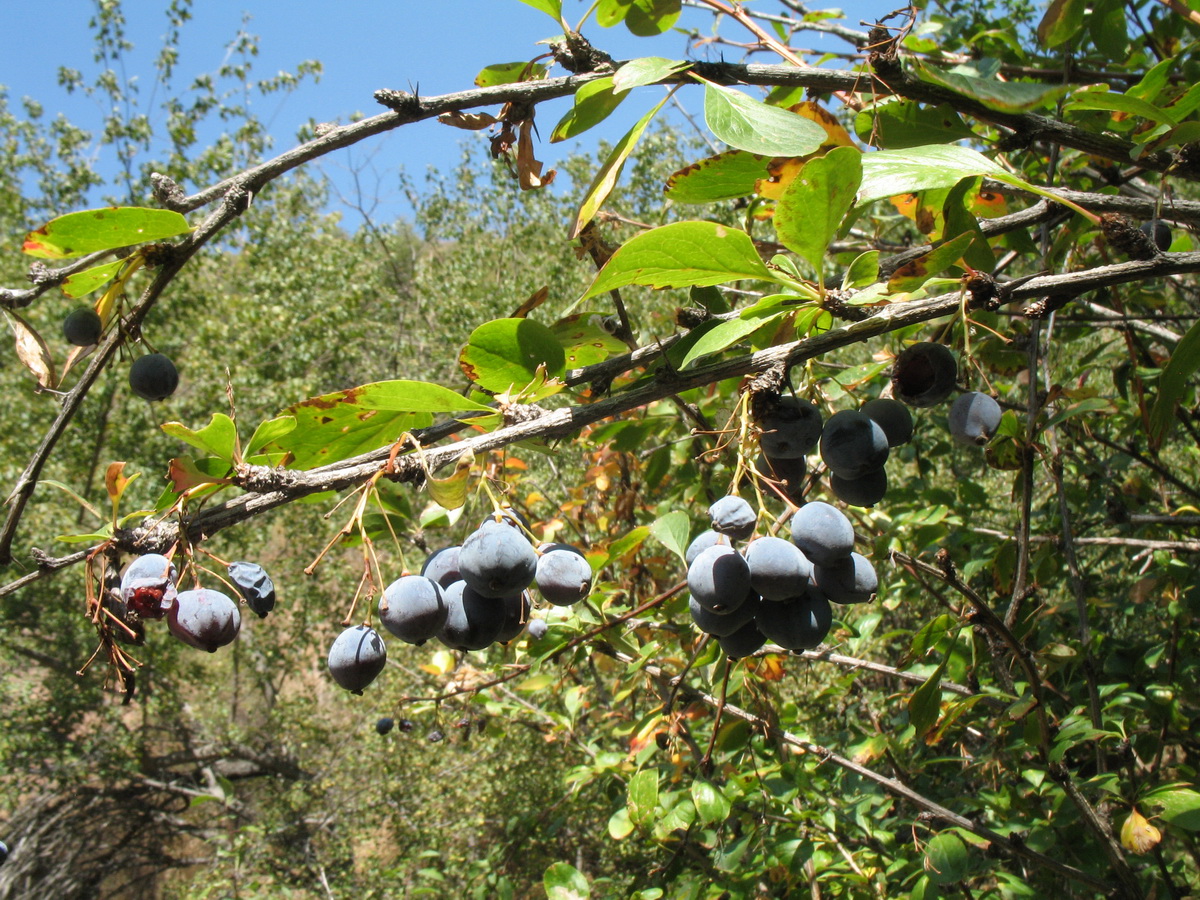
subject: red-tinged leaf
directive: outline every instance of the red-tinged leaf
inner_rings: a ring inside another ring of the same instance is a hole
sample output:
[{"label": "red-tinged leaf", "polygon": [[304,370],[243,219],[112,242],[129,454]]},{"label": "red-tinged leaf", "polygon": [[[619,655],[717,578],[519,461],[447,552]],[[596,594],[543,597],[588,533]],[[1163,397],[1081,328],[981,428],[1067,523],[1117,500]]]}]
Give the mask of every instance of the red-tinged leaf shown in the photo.
[{"label": "red-tinged leaf", "polygon": [[159,209],[128,207],[109,207],[72,213],[58,217],[28,235],[23,246],[24,253],[42,258],[63,259],[177,236],[190,230],[185,218],[177,212]]},{"label": "red-tinged leaf", "polygon": [[42,337],[22,318],[14,312],[8,311],[9,321],[14,333],[16,354],[21,362],[33,375],[41,388],[53,388],[56,384],[55,370],[49,349]]},{"label": "red-tinged leaf", "polygon": [[[214,475],[201,470],[196,461],[188,456],[170,459],[167,478],[171,482],[172,490],[178,494],[182,494],[204,485],[220,485],[233,483],[229,478]],[[215,461],[223,465],[228,469],[228,464],[221,460]]]},{"label": "red-tinged leaf", "polygon": [[136,472],[132,477],[126,478],[123,474],[126,462],[112,462],[107,468],[105,476],[105,488],[115,509],[128,485],[141,474]]},{"label": "red-tinged leaf", "polygon": [[960,235],[897,269],[889,280],[888,285],[890,292],[903,292],[915,290],[931,278],[939,274],[960,260],[962,255],[974,240],[974,235],[968,233]]},{"label": "red-tinged leaf", "polygon": [[1124,823],[1121,829],[1121,843],[1127,850],[1140,855],[1150,852],[1161,840],[1161,832],[1134,808]]}]

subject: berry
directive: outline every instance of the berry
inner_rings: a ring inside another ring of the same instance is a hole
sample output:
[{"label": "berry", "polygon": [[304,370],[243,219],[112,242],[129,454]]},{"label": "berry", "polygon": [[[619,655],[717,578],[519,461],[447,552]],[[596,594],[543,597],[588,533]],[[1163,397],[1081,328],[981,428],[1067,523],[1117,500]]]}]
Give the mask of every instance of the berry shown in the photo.
[{"label": "berry", "polygon": [[129,371],[129,384],[134,393],[149,401],[160,401],[172,395],[178,386],[179,376],[177,368],[168,357],[160,353],[154,353],[139,358],[133,363]]},{"label": "berry", "polygon": [[330,673],[339,686],[355,694],[361,695],[363,691],[382,671],[386,664],[387,655],[385,643],[374,629],[366,625],[357,625],[344,630],[332,643],[327,662]]},{"label": "berry", "polygon": [[878,590],[878,579],[875,569],[869,560],[857,553],[852,553],[848,558],[840,560],[829,566],[814,566],[813,580],[817,588],[831,601],[843,604],[868,602]]},{"label": "berry", "polygon": [[3,865],[7,859],[9,854],[9,850],[6,844],[2,841],[0,841],[0,865]]},{"label": "berry", "polygon": [[524,532],[530,531],[530,523],[524,515],[512,507],[505,507],[492,513],[480,523],[480,527],[490,522],[496,522],[508,525]]},{"label": "berry", "polygon": [[887,460],[889,449],[887,437],[882,428],[868,416],[856,410],[844,410],[835,414],[826,422],[820,438],[820,455],[830,470],[844,478],[853,479],[881,468]]},{"label": "berry", "polygon": [[228,564],[227,570],[229,577],[250,608],[261,618],[265,618],[274,607],[276,602],[276,591],[272,580],[260,565],[244,561],[236,561]]},{"label": "berry", "polygon": [[102,322],[99,316],[91,306],[84,306],[75,309],[67,315],[63,322],[63,334],[67,341],[76,346],[85,347],[94,345],[98,342],[102,334]]},{"label": "berry", "polygon": [[708,510],[713,530],[736,540],[744,540],[754,533],[757,517],[753,507],[743,498],[731,494],[719,499],[710,506]]},{"label": "berry", "polygon": [[854,529],[849,520],[836,508],[819,500],[806,504],[795,513],[791,522],[791,539],[814,565],[831,565],[839,559],[848,557],[854,549]]},{"label": "berry", "polygon": [[465,582],[461,581],[448,586],[443,593],[447,609],[447,618],[437,635],[439,640],[452,649],[463,650],[482,650],[495,641],[505,623],[506,611],[502,598],[483,597]]},{"label": "berry", "polygon": [[440,742],[444,739],[444,735],[440,730],[434,729],[428,733],[427,740],[432,743],[436,743]]},{"label": "berry", "polygon": [[863,404],[859,411],[877,423],[884,433],[891,449],[909,442],[912,437],[914,426],[912,415],[906,405],[894,399],[888,398],[875,398]]},{"label": "berry", "polygon": [[1151,238],[1158,250],[1164,252],[1168,250],[1172,243],[1172,236],[1170,227],[1162,219],[1155,219],[1144,223],[1140,227],[1141,231]]},{"label": "berry", "polygon": [[689,601],[689,608],[693,621],[702,632],[718,637],[727,637],[732,635],[747,623],[753,620],[760,604],[759,596],[752,593],[735,609],[727,613],[717,613],[702,607],[693,596]]},{"label": "berry", "polygon": [[730,546],[730,539],[726,536],[712,530],[706,530],[691,541],[685,553],[685,562],[689,567],[701,552],[713,546]]},{"label": "berry", "polygon": [[718,643],[729,658],[735,660],[752,655],[766,643],[767,638],[759,629],[754,621],[750,621],[729,636],[718,637]]},{"label": "berry", "polygon": [[810,588],[802,595],[783,603],[763,603],[755,619],[757,627],[767,639],[788,650],[809,650],[818,647],[832,626],[832,610],[828,599],[818,591]]},{"label": "berry", "polygon": [[482,596],[496,598],[512,595],[526,589],[533,581],[537,570],[538,558],[532,546],[520,530],[502,522],[486,521],[466,539],[459,553],[459,564],[463,580]]},{"label": "berry", "polygon": [[796,504],[803,502],[804,486],[807,475],[807,463],[804,457],[793,459],[777,459],[764,453],[756,460],[755,467],[759,473],[771,481],[776,482],[786,497]]},{"label": "berry", "polygon": [[840,500],[848,505],[862,507],[872,507],[882,500],[886,492],[888,484],[885,470],[881,468],[852,479],[845,478],[836,473],[831,474],[830,485],[833,494]]},{"label": "berry", "polygon": [[121,581],[121,597],[128,610],[141,618],[161,619],[175,603],[177,596],[176,585],[177,571],[168,558],[159,554],[146,554],[132,561],[126,569]]},{"label": "berry", "polygon": [[188,645],[211,652],[232,642],[238,635],[241,623],[241,617],[236,603],[225,594],[211,589],[197,589],[179,592],[175,604],[170,608],[167,619],[168,628],[174,636]]},{"label": "berry", "polygon": [[699,554],[688,569],[687,583],[692,596],[702,607],[717,613],[731,612],[737,608],[751,592],[750,571],[745,559],[730,546],[712,546]]},{"label": "berry", "polygon": [[822,428],[822,417],[818,408],[808,401],[792,396],[786,396],[779,399],[777,404],[758,421],[761,429],[760,446],[763,452],[776,459],[802,458],[816,447]]},{"label": "berry", "polygon": [[951,407],[948,417],[949,428],[951,435],[956,442],[970,446],[982,446],[988,442],[998,427],[1001,419],[1002,411],[998,403],[989,395],[977,392],[968,392],[957,397]]},{"label": "berry", "polygon": [[744,553],[749,568],[751,587],[766,600],[782,601],[795,596],[803,590],[812,571],[812,564],[794,543],[781,538],[768,536],[750,542]]},{"label": "berry", "polygon": [[379,604],[380,619],[385,628],[393,635],[408,643],[419,645],[436,635],[445,622],[448,610],[439,585],[428,577],[419,575],[406,575],[395,581],[386,588]]},{"label": "berry", "polygon": [[503,605],[504,611],[504,618],[500,630],[495,639],[498,643],[506,643],[516,638],[525,628],[528,621],[532,605],[530,596],[527,591],[523,591],[518,594],[505,598],[500,601]]},{"label": "berry", "polygon": [[899,400],[911,406],[922,408],[934,406],[949,397],[957,380],[957,363],[952,352],[942,344],[923,342],[912,345],[900,353],[893,366],[892,378],[893,394]]},{"label": "berry", "polygon": [[531,640],[539,640],[544,637],[548,629],[548,625],[544,619],[536,618],[530,620],[527,625],[526,630]]},{"label": "berry", "polygon": [[375,724],[375,729],[378,734],[382,736],[388,734],[394,726],[394,720],[389,717],[381,717]]},{"label": "berry", "polygon": [[461,580],[459,561],[460,546],[450,546],[437,551],[427,558],[421,570],[420,574],[436,582],[443,589],[447,587],[454,582]]},{"label": "berry", "polygon": [[545,552],[537,559],[535,581],[539,591],[547,601],[557,606],[568,606],[586,598],[590,592],[592,581],[592,570],[586,558],[575,548],[564,545],[550,545],[554,548]]},{"label": "berry", "polygon": [[415,723],[407,719],[400,719],[397,724],[397,726],[402,733],[409,733],[413,731],[415,727]]}]

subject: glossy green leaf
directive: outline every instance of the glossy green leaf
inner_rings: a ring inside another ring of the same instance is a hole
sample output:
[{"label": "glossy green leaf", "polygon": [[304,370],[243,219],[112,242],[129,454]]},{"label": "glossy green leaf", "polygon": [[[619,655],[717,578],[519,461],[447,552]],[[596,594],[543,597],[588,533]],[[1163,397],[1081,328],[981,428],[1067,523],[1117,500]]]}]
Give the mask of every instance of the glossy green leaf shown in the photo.
[{"label": "glossy green leaf", "polygon": [[784,109],[768,105],[732,88],[705,83],[705,118],[709,128],[716,137],[732,147],[771,157],[801,157],[816,152],[826,139],[827,132],[814,121]]},{"label": "glossy green leaf", "polygon": [[544,76],[547,71],[546,67],[540,64],[522,61],[489,65],[481,70],[474,80],[476,85],[480,87],[491,87],[506,84],[516,83],[523,80],[535,80]]},{"label": "glossy green leaf", "polygon": [[775,280],[761,259],[750,237],[739,229],[712,222],[689,221],[669,224],[636,235],[620,247],[600,272],[582,300],[631,284],[665,287],[705,286],[743,279]]},{"label": "glossy green leaf", "polygon": [[485,390],[499,392],[523,388],[534,380],[541,366],[550,377],[561,376],[565,370],[565,352],[554,334],[547,326],[528,318],[506,318],[485,323],[474,330],[460,355],[460,367],[471,380]]},{"label": "glossy green leaf", "polygon": [[983,78],[955,70],[945,70],[918,60],[914,64],[915,74],[924,81],[942,86],[974,100],[991,109],[1004,112],[1025,112],[1050,105],[1070,91],[1070,85],[1004,81],[993,78]]},{"label": "glossy green leaf", "polygon": [[622,65],[612,77],[614,89],[618,91],[626,91],[636,87],[655,84],[691,67],[692,63],[681,60],[673,60],[661,57],[646,57],[631,60]]},{"label": "glossy green leaf", "polygon": [[574,105],[553,129],[550,139],[551,143],[558,142],[577,136],[603,121],[615,110],[626,97],[628,93],[614,91],[614,83],[611,75],[585,83],[574,94]]},{"label": "glossy green leaf", "polygon": [[247,459],[260,451],[263,447],[294,430],[297,424],[296,419],[291,416],[279,416],[260,423],[256,428],[243,452]]},{"label": "glossy green leaf", "polygon": [[974,137],[972,130],[950,104],[941,104],[935,107],[892,97],[857,113],[854,123],[855,131],[861,140],[889,150],[897,150],[909,147],[946,143]]},{"label": "glossy green leaf", "polygon": [[748,196],[755,192],[756,182],[769,176],[767,168],[768,158],[738,150],[731,150],[696,162],[672,174],[667,180],[665,187],[666,198],[678,203],[699,204]]},{"label": "glossy green leaf", "polygon": [[860,206],[868,203],[906,193],[938,188],[950,188],[961,179],[980,175],[1008,181],[1010,176],[1002,167],[973,149],[954,145],[931,145],[900,150],[887,150],[864,154],[862,161],[863,176],[857,200]]},{"label": "glossy green leaf", "polygon": [[562,0],[519,0],[524,4],[534,8],[545,13],[557,22],[561,24],[562,18]]},{"label": "glossy green leaf", "polygon": [[159,209],[128,207],[109,207],[66,214],[27,234],[23,248],[24,252],[32,256],[49,259],[63,259],[177,236],[190,230],[185,218],[177,212]]},{"label": "glossy green leaf", "polygon": [[681,0],[633,0],[626,13],[624,19],[626,26],[631,33],[638,36],[649,37],[663,33],[673,27],[681,12]]},{"label": "glossy green leaf", "polygon": [[929,879],[938,884],[952,884],[963,880],[967,876],[969,865],[969,855],[966,845],[958,835],[950,831],[944,831],[933,837],[926,846],[924,869]]},{"label": "glossy green leaf", "polygon": [[879,251],[873,250],[863,252],[852,261],[845,273],[842,286],[843,290],[852,289],[860,289],[875,283],[878,279]]},{"label": "glossy green leaf", "polygon": [[592,219],[608,197],[620,176],[624,164],[648,125],[669,99],[665,97],[644,116],[617,142],[590,185],[578,210],[569,236],[574,239]]},{"label": "glossy green leaf", "polygon": [[70,297],[75,298],[85,296],[110,281],[127,261],[122,259],[92,267],[67,277],[61,285],[62,292]]},{"label": "glossy green leaf", "polygon": [[210,424],[199,430],[192,430],[177,422],[165,423],[161,427],[164,432],[196,448],[207,452],[229,463],[233,463],[237,439],[236,428],[229,416],[220,413],[212,414]]},{"label": "glossy green leaf", "polygon": [[577,368],[600,362],[615,353],[627,352],[628,348],[626,344],[609,333],[602,325],[607,315],[596,312],[583,312],[568,316],[554,323],[550,329],[563,348],[566,368]]},{"label": "glossy green leaf", "polygon": [[664,546],[678,556],[682,561],[685,557],[690,530],[690,519],[686,512],[679,510],[675,510],[662,516],[650,525],[650,534]]},{"label": "glossy green leaf", "polygon": [[1157,809],[1161,818],[1169,824],[1190,831],[1200,831],[1200,795],[1197,791],[1185,788],[1172,788],[1153,792],[1144,799]]},{"label": "glossy green leaf", "polygon": [[952,631],[957,630],[957,620],[949,614],[940,614],[921,628],[913,638],[909,650],[909,658],[913,660],[920,660]]},{"label": "glossy green leaf", "polygon": [[590,887],[585,876],[571,865],[563,862],[556,862],[547,869],[543,878],[543,886],[546,892],[547,900],[586,900],[591,897]]},{"label": "glossy green leaf", "polygon": [[715,787],[708,781],[696,781],[692,784],[690,793],[697,813],[701,822],[705,825],[718,824],[725,821],[731,810],[731,805],[727,798]]},{"label": "glossy green leaf", "polygon": [[862,178],[862,153],[854,147],[836,147],[824,155],[808,161],[787,187],[777,204],[774,217],[777,235],[784,245],[807,261],[818,274],[822,271],[824,257],[829,244],[841,228],[843,221],[854,205],[856,193]]},{"label": "glossy green leaf", "polygon": [[1158,444],[1168,435],[1175,421],[1175,407],[1181,400],[1194,374],[1200,367],[1200,321],[1191,326],[1176,346],[1158,381],[1158,395],[1150,414],[1150,437]]},{"label": "glossy green leaf", "polygon": [[708,355],[723,351],[739,343],[773,321],[777,322],[783,318],[786,312],[778,312],[771,316],[744,318],[740,317],[719,322],[713,327],[705,332],[692,346],[679,364],[680,369],[685,368]]},{"label": "glossy green leaf", "polygon": [[656,769],[648,768],[636,773],[629,781],[627,792],[627,804],[631,820],[637,825],[647,825],[655,819],[658,803],[658,774]]}]

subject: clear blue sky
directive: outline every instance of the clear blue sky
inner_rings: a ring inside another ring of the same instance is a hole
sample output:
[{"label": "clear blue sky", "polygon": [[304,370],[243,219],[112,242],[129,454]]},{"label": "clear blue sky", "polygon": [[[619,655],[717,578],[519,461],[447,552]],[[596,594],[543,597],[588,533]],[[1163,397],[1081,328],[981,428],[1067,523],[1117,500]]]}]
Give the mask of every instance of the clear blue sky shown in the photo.
[{"label": "clear blue sky", "polygon": [[[257,100],[256,111],[269,124],[277,152],[293,145],[296,129],[308,120],[346,122],[357,112],[372,115],[383,110],[372,99],[374,89],[418,87],[425,96],[468,89],[484,64],[531,59],[544,50],[535,43],[560,31],[549,17],[515,0],[439,0],[388,2],[357,0],[312,4],[290,0],[198,0],[180,41],[177,83],[185,84],[198,74],[215,72],[225,59],[225,46],[242,26],[259,37],[260,56],[255,60],[255,77],[265,78],[308,59],[319,59],[325,68],[319,83],[306,82],[296,93]],[[89,81],[97,73],[88,21],[95,7],[87,0],[43,0],[35,4],[5,4],[5,52],[0,58],[0,85],[6,86],[12,106],[24,95],[40,101],[50,116],[62,111],[73,123],[97,133],[103,113],[94,100],[68,95],[57,84],[57,68],[64,65],[80,69]],[[459,160],[462,142],[484,138],[428,121],[404,128],[384,138],[328,157],[321,166],[344,190],[349,188],[351,166],[370,164],[366,177],[383,201],[377,214],[384,219],[406,213],[396,174],[400,167],[419,179],[428,167],[451,167]],[[135,44],[125,74],[138,77],[145,94],[154,82],[153,62],[166,28],[163,0],[126,0],[127,38]],[[653,55],[681,58],[697,55],[685,34],[671,33],[652,39],[633,38],[623,27],[600,29],[590,22],[583,33],[617,59]],[[626,103],[598,133],[611,141],[625,131],[651,103]],[[847,24],[857,27],[859,19],[887,9],[880,0],[847,4]],[[566,99],[539,109],[539,127],[544,137],[570,104]],[[686,9],[679,25],[709,33],[712,16]],[[551,165],[570,150],[568,145],[543,146],[539,157]],[[583,0],[564,0],[567,17],[573,24],[588,6]],[[104,173],[114,166],[110,150],[96,153],[94,165]],[[738,35],[737,24],[726,22],[722,33]],[[829,42],[828,49],[845,50],[843,43]],[[737,59],[737,49],[726,49],[727,59]]]}]

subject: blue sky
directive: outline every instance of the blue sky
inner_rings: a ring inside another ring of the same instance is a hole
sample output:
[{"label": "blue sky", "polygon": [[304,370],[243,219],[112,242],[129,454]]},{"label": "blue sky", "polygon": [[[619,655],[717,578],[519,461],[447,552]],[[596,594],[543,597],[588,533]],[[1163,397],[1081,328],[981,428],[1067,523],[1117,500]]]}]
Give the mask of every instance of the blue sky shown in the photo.
[{"label": "blue sky", "polygon": [[[289,0],[198,0],[180,38],[177,78],[181,85],[200,73],[215,72],[225,59],[225,46],[243,26],[260,39],[254,74],[261,79],[295,67],[305,59],[319,59],[325,67],[319,83],[306,82],[296,92],[257,100],[254,108],[269,126],[278,152],[293,145],[296,129],[309,119],[343,123],[356,113],[371,115],[383,110],[371,98],[376,88],[418,88],[426,96],[468,89],[478,71],[487,64],[531,59],[544,50],[536,42],[559,33],[551,18],[515,0],[341,0],[336,4],[310,4]],[[56,84],[58,66],[72,66],[93,77],[97,71],[88,24],[94,5],[86,0],[43,0],[36,4],[11,4],[5,9],[6,53],[0,57],[0,84],[7,88],[11,104],[27,95],[43,103],[49,116],[61,112],[81,127],[98,132],[103,111],[94,100],[68,94]],[[321,167],[343,190],[350,190],[351,169],[364,166],[363,179],[381,201],[376,214],[385,220],[408,211],[398,189],[399,167],[419,181],[428,167],[449,168],[458,162],[463,142],[483,138],[428,121],[326,158]],[[125,0],[128,36],[135,46],[125,69],[148,92],[154,80],[153,62],[166,29],[165,0]],[[653,55],[681,58],[696,54],[686,34],[670,33],[653,39],[635,38],[622,27],[600,29],[590,22],[583,33],[617,59]],[[653,101],[626,104],[596,133],[612,141],[626,130]],[[544,137],[570,104],[566,99],[539,108],[539,126]],[[847,24],[857,27],[859,19],[884,7],[877,1],[847,4]],[[710,33],[712,16],[686,9],[679,25]],[[569,144],[542,147],[539,157],[551,165],[571,148]],[[573,24],[588,6],[581,0],[564,0],[565,15]],[[96,150],[94,164],[101,172],[112,171],[111,151]],[[739,34],[735,23],[726,23],[722,33]],[[737,50],[728,49],[727,58],[736,59]],[[842,50],[846,45],[830,43],[828,48]]]}]

